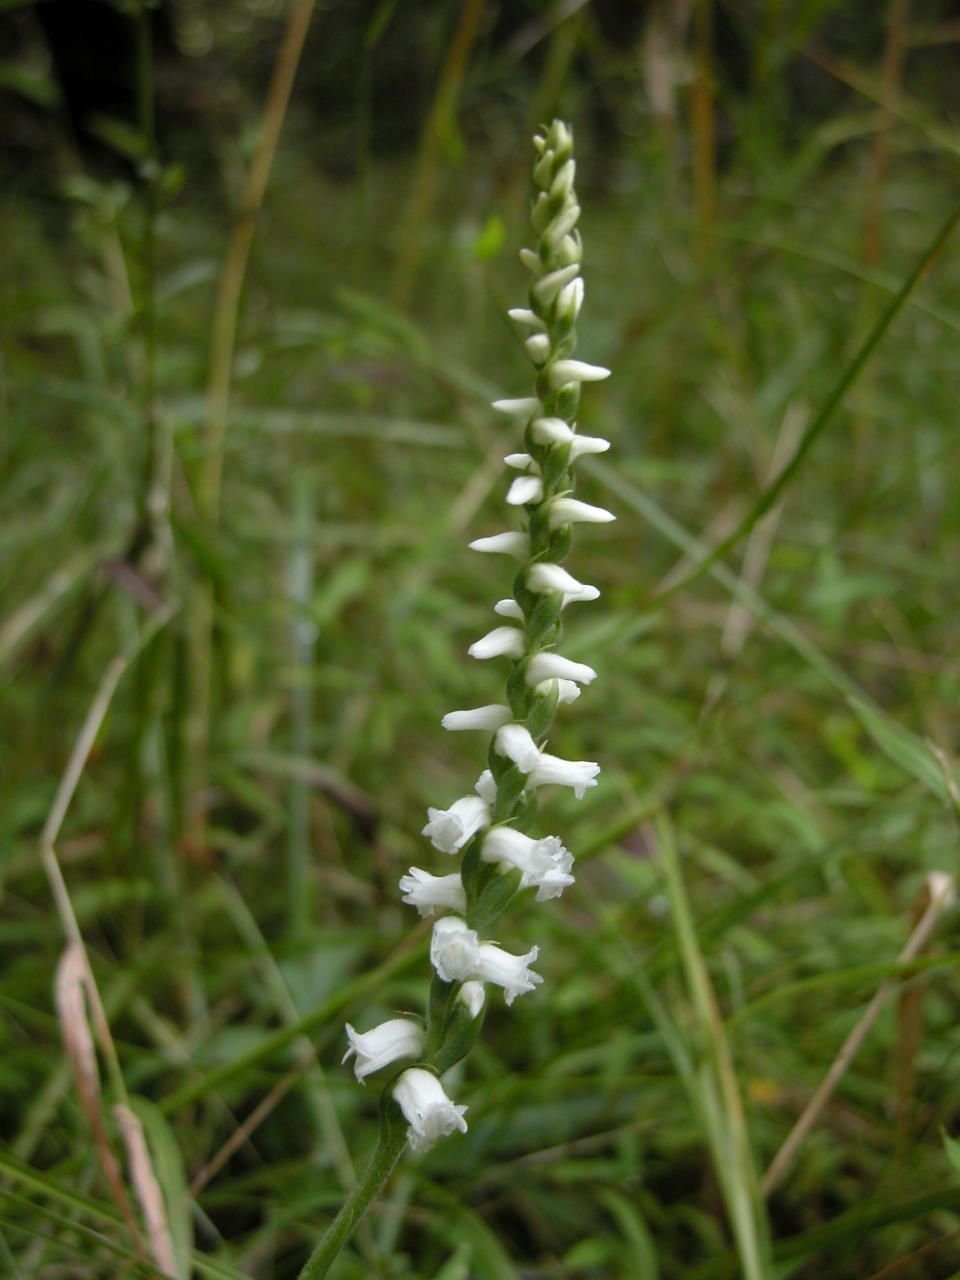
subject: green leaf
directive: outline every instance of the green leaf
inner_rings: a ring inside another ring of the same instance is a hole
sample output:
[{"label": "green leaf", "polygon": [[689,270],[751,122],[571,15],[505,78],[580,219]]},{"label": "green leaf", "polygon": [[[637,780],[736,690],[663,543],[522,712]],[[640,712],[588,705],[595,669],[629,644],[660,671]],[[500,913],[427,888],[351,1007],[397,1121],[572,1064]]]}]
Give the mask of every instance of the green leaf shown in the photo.
[{"label": "green leaf", "polygon": [[928,788],[943,802],[952,807],[953,803],[940,763],[926,744],[915,734],[886,715],[878,709],[857,698],[850,697],[848,701],[877,746],[893,761],[912,777]]},{"label": "green leaf", "polygon": [[190,1274],[193,1245],[193,1214],[183,1156],[171,1126],[154,1103],[144,1098],[131,1097],[130,1106],[141,1122],[152,1159],[153,1167],[164,1197],[178,1275],[184,1278]]}]

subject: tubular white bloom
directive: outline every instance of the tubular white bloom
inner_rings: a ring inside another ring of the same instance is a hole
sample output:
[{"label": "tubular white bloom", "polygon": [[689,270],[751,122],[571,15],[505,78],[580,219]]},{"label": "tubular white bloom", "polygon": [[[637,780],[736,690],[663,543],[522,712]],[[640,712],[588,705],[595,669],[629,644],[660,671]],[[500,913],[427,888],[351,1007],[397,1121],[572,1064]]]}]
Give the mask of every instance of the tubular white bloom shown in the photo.
[{"label": "tubular white bloom", "polygon": [[354,1069],[357,1080],[361,1082],[368,1075],[401,1058],[408,1057],[418,1058],[422,1051],[425,1039],[424,1031],[419,1024],[408,1019],[391,1019],[365,1033],[358,1033],[348,1022],[345,1029],[350,1044],[342,1060],[344,1064],[351,1055],[355,1055]]},{"label": "tubular white bloom", "polygon": [[553,219],[544,229],[544,237],[552,248],[558,245],[568,233],[572,232],[580,216],[581,210],[579,205],[571,204]]},{"label": "tubular white bloom", "polygon": [[456,1130],[463,1133],[467,1132],[467,1125],[463,1117],[467,1109],[466,1105],[455,1105],[446,1094],[439,1080],[430,1072],[414,1066],[404,1071],[393,1087],[393,1096],[408,1123],[407,1138],[414,1151],[426,1151],[440,1138],[447,1136]]},{"label": "tubular white bloom", "polygon": [[475,790],[477,794],[487,805],[491,806],[495,803],[497,795],[497,786],[490,769],[485,769],[478,778],[475,786]]},{"label": "tubular white bloom", "polygon": [[[575,359],[562,359],[557,361],[549,368],[549,377],[552,387],[558,388],[569,383],[577,382],[600,381],[610,376],[610,370],[602,366],[594,365]],[[544,283],[552,277],[547,276],[540,284]],[[572,268],[564,268],[567,272]]]},{"label": "tubular white bloom", "polygon": [[459,851],[478,830],[490,823],[490,811],[487,803],[480,795],[470,795],[459,798],[447,811],[428,807],[428,822],[422,830],[422,834],[428,837],[435,848],[442,852],[453,854]]},{"label": "tubular white bloom", "polygon": [[573,522],[604,523],[616,520],[615,515],[606,509],[567,497],[559,497],[552,500],[549,518],[550,528],[556,528]]},{"label": "tubular white bloom", "polygon": [[573,185],[576,168],[576,163],[573,159],[569,159],[557,171],[550,188],[550,195],[555,198],[561,196],[566,196],[570,191]]},{"label": "tubular white bloom", "polygon": [[436,876],[417,867],[410,867],[408,874],[401,877],[399,887],[403,893],[402,902],[416,907],[421,917],[431,914],[439,907],[463,912],[466,908],[466,896],[459,872],[443,876]]},{"label": "tubular white bloom", "polygon": [[542,276],[543,272],[543,265],[536,251],[526,248],[522,248],[519,252],[519,257],[522,263],[536,276]]},{"label": "tubular white bloom", "polygon": [[556,307],[558,316],[569,321],[575,321],[581,309],[584,296],[584,282],[579,276],[563,287],[558,296]]},{"label": "tubular white bloom", "polygon": [[572,680],[562,679],[546,679],[535,685],[535,692],[545,695],[552,694],[555,685],[559,703],[571,703],[579,697],[581,692],[579,685]]},{"label": "tubular white bloom", "polygon": [[565,888],[575,881],[570,873],[574,859],[555,835],[536,840],[508,826],[498,825],[490,829],[481,848],[481,856],[485,861],[508,865],[522,871],[520,889],[537,886],[536,901],[546,901],[560,896]]},{"label": "tubular white bloom", "polygon": [[606,452],[610,447],[610,441],[600,437],[594,437],[575,434],[570,442],[570,462],[585,454],[594,454]]},{"label": "tubular white bloom", "polygon": [[513,723],[501,727],[497,732],[495,739],[496,750],[513,761],[522,772],[529,773],[538,763],[542,755],[525,725]]},{"label": "tubular white bloom", "polygon": [[533,362],[539,365],[544,364],[551,354],[551,342],[546,333],[536,333],[527,338],[524,344],[528,354]]},{"label": "tubular white bloom", "polygon": [[573,599],[595,599],[599,594],[597,589],[586,584],[582,584],[560,565],[548,562],[536,562],[529,570],[526,576],[526,583],[529,590],[538,593],[552,591],[560,591]]},{"label": "tubular white bloom", "polygon": [[488,704],[477,708],[452,711],[443,716],[441,722],[442,727],[451,731],[479,730],[486,731],[495,731],[511,719],[512,713],[509,707],[503,704]]},{"label": "tubular white bloom", "polygon": [[533,397],[529,398],[500,399],[492,402],[492,407],[501,412],[523,418],[529,417],[538,412],[541,408],[539,400]]},{"label": "tubular white bloom", "polygon": [[581,259],[581,245],[578,233],[565,235],[556,250],[555,255],[556,261],[562,265],[579,264]]},{"label": "tubular white bloom", "polygon": [[518,506],[541,501],[543,497],[543,486],[542,481],[538,476],[530,475],[523,475],[515,478],[506,496],[506,503]]},{"label": "tubular white bloom", "polygon": [[527,967],[537,958],[540,948],[534,947],[522,957],[504,951],[494,943],[480,943],[476,931],[469,929],[465,921],[457,917],[448,916],[438,920],[434,926],[431,944],[431,962],[439,977],[445,982],[478,980],[491,982],[504,988],[505,1001],[509,1006],[517,996],[533,990],[543,979]]},{"label": "tubular white bloom", "polygon": [[515,469],[525,471],[530,467],[536,465],[531,455],[523,452],[508,454],[504,458],[504,463],[508,466]]},{"label": "tubular white bloom", "polygon": [[501,626],[492,630],[468,648],[468,654],[474,658],[482,660],[505,655],[519,658],[524,651],[525,641],[523,632],[517,628],[509,626]]},{"label": "tubular white bloom", "polygon": [[557,784],[571,787],[578,799],[582,798],[586,790],[596,785],[596,777],[600,770],[599,764],[588,761],[568,761],[546,753],[541,753],[538,763],[530,770],[527,780],[528,785],[533,787],[552,784]]},{"label": "tubular white bloom", "polygon": [[[532,290],[538,302],[543,306],[549,306],[557,297],[561,289],[579,274],[579,263],[572,263],[545,275],[533,283]],[[569,361],[558,363],[575,363]],[[568,377],[565,381],[573,380]]]},{"label": "tubular white bloom", "polygon": [[484,984],[476,979],[462,983],[456,999],[465,1006],[471,1018],[475,1019],[483,1008],[485,1001],[485,991]]},{"label": "tubular white bloom", "polygon": [[544,331],[546,327],[544,321],[539,318],[533,311],[523,308],[513,308],[508,310],[507,315],[516,322],[526,326],[536,331],[540,332]]},{"label": "tubular white bloom", "polygon": [[511,598],[499,600],[493,608],[498,615],[519,620],[523,620],[523,612],[519,604]]},{"label": "tubular white bloom", "polygon": [[597,672],[588,665],[576,662],[552,652],[542,652],[534,655],[527,666],[526,677],[528,683],[532,685],[547,679],[555,678],[578,682],[582,684],[589,684],[596,678]]},{"label": "tubular white bloom", "polygon": [[568,443],[574,438],[575,432],[563,419],[552,417],[535,419],[532,425],[532,433],[537,442],[543,444]]},{"label": "tubular white bloom", "polygon": [[516,530],[497,534],[473,540],[468,544],[470,548],[480,552],[489,553],[498,553],[510,555],[518,559],[523,560],[529,556],[529,536]]}]

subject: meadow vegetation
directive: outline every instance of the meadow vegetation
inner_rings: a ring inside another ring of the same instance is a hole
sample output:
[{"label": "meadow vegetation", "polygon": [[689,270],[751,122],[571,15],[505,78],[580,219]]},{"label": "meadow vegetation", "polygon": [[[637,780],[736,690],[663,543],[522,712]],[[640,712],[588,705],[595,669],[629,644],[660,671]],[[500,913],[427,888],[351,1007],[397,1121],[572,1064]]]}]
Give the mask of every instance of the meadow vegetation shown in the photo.
[{"label": "meadow vegetation", "polygon": [[[399,902],[398,877],[423,859],[425,808],[461,795],[482,764],[470,735],[442,735],[441,714],[496,700],[499,677],[465,657],[510,576],[466,543],[503,528],[503,456],[521,445],[491,400],[529,393],[529,365],[504,311],[523,302],[530,133],[556,112],[576,131],[587,296],[577,352],[614,370],[585,400],[579,428],[614,441],[612,454],[580,464],[577,495],[618,515],[577,544],[575,570],[603,599],[568,620],[564,652],[602,675],[558,723],[550,750],[603,764],[600,785],[578,802],[557,791],[542,806],[576,857],[576,884],[550,908],[514,905],[497,940],[518,953],[538,942],[544,987],[509,1009],[492,1005],[480,1044],[453,1078],[470,1130],[405,1160],[331,1273],[340,1280],[786,1280],[942,1280],[960,1273],[960,1005],[952,896],[958,849],[957,441],[960,272],[955,19],[933,0],[874,5],[714,0],[685,5],[314,5],[181,0],[170,32],[130,2],[130,106],[88,131],[60,129],[64,95],[32,7],[4,6],[18,52],[2,77],[7,197],[0,209],[2,706],[0,840],[0,1272],[17,1280],[157,1276],[293,1279],[374,1146],[378,1091],[341,1066],[344,1024],[423,1010],[430,927]],[[835,1082],[800,1141],[776,1158],[840,1054]],[[143,1222],[152,1177],[168,1227]]]}]

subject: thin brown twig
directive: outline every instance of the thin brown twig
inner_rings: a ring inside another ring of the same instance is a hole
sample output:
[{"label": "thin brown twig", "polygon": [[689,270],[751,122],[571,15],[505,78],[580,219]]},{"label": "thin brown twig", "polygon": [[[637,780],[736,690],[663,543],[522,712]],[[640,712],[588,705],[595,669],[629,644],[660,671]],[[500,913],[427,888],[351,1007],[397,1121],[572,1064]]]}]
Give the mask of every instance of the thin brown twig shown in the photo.
[{"label": "thin brown twig", "polygon": [[[857,1054],[889,997],[902,979],[895,977],[884,982],[874,995],[863,1014],[848,1036],[823,1080],[772,1161],[761,1181],[761,1192],[767,1196],[775,1189],[794,1158],[799,1147],[816,1123],[838,1084]],[[942,913],[953,901],[955,890],[953,877],[943,873],[931,873],[927,879],[930,901],[924,913],[898,956],[898,963],[903,965],[916,957],[929,940]]]}]

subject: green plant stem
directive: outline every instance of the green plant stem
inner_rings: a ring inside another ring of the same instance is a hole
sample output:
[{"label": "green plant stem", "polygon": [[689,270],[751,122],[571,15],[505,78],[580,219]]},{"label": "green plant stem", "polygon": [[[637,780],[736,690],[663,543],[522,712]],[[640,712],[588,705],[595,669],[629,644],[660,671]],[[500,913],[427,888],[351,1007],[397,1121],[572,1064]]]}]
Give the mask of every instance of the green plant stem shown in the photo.
[{"label": "green plant stem", "polygon": [[331,1265],[372,1203],[379,1195],[404,1149],[406,1142],[406,1130],[401,1118],[394,1119],[389,1112],[385,1112],[377,1145],[370,1161],[359,1181],[329,1226],[316,1249],[300,1273],[297,1280],[317,1280],[326,1275]]}]

